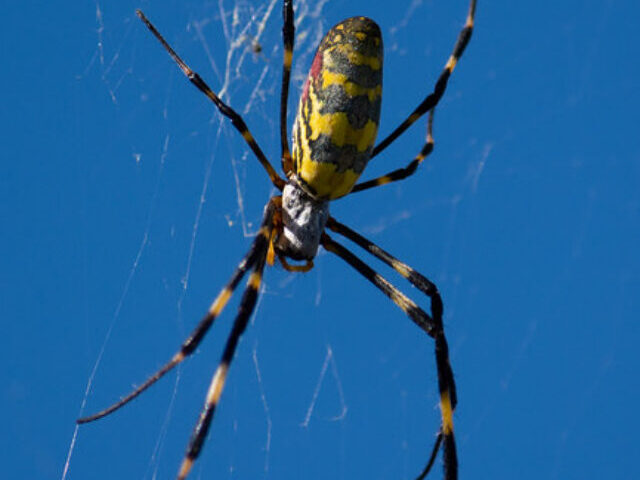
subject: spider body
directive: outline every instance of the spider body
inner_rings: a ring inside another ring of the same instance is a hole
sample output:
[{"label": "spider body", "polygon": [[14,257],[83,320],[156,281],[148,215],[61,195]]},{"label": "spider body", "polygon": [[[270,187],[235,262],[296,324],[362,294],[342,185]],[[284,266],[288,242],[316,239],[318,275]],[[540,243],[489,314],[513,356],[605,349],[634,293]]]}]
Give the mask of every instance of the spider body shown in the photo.
[{"label": "spider body", "polygon": [[277,237],[276,250],[281,254],[295,260],[305,260],[310,261],[316,256],[322,234],[329,216],[329,202],[324,200],[317,200],[309,195],[295,182],[290,182],[283,188],[282,201],[282,214],[283,232]]},{"label": "spider body", "polygon": [[[293,0],[283,0],[283,29],[284,51],[280,112],[281,164],[286,180],[279,175],[252,135],[242,117],[221,99],[177,54],[140,10],[137,14],[192,83],[212,101],[221,114],[229,118],[281,194],[270,198],[265,208],[261,226],[248,251],[203,317],[170,360],[138,387],[122,399],[96,414],[78,419],[77,423],[86,423],[105,417],[134,399],[193,353],[224,309],[243,277],[251,270],[234,323],[209,388],[177,477],[181,480],[186,478],[201,451],[223,391],[229,369],[240,339],[248,324],[259,294],[264,269],[278,258],[286,270],[303,273],[311,268],[319,246],[339,257],[394,302],[419,328],[433,339],[440,400],[441,425],[429,459],[418,479],[423,479],[430,470],[442,444],[445,480],[457,480],[457,457],[453,425],[453,414],[457,403],[456,388],[449,357],[443,322],[443,302],[436,286],[426,277],[329,215],[329,202],[348,194],[370,189],[406,178],[414,173],[433,148],[432,127],[435,107],[443,96],[449,79],[471,36],[473,25],[476,0],[470,0],[466,23],[460,32],[453,50],[432,90],[408,116],[387,137],[374,146],[378,128],[382,87],[382,40],[379,27],[367,17],[351,17],[332,28],[320,43],[303,89],[293,129],[293,149],[289,151],[287,127],[287,102],[294,41]],[[406,166],[361,183],[356,183],[368,162],[381,152],[428,111],[427,138],[420,151]],[[429,314],[346,247],[329,237],[328,230],[345,237],[384,263],[414,286],[430,300]],[[288,265],[286,258],[305,261],[305,265]]]},{"label": "spider body", "polygon": [[377,135],[381,106],[383,49],[380,29],[374,21],[366,17],[352,17],[341,22],[328,31],[318,47],[302,91],[292,133],[292,149],[293,171],[282,193],[282,215],[283,231],[278,237],[276,247],[279,253],[295,260],[312,260],[316,255],[322,234],[329,216],[329,201],[348,194],[367,164]]},{"label": "spider body", "polygon": [[365,17],[353,17],[340,22],[329,31],[319,45],[301,95],[292,135],[293,142],[292,155],[296,183],[315,199],[336,199],[349,193],[369,160],[377,134],[381,108],[383,47],[380,29],[374,21]]}]

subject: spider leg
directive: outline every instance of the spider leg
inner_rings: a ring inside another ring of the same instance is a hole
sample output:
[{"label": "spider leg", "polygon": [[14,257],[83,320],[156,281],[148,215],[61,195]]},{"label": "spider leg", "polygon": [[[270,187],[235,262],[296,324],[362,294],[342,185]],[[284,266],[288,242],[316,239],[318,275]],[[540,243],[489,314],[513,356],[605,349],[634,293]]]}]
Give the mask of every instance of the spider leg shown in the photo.
[{"label": "spider leg", "polygon": [[267,172],[271,181],[279,190],[283,189],[285,182],[277,173],[259,146],[251,133],[242,117],[234,110],[219,98],[196,72],[192,71],[188,65],[184,62],[166,41],[151,22],[149,21],[141,10],[135,10],[138,16],[162,45],[168,53],[191,82],[211,100],[222,114],[229,118],[234,126],[244,139],[256,156],[261,164]]},{"label": "spider leg", "polygon": [[[432,452],[432,458],[440,442],[443,441],[444,475],[445,480],[457,480],[457,458],[453,426],[453,412],[457,403],[455,385],[448,353],[448,346],[444,333],[442,321],[442,302],[435,286],[428,279],[351,230],[333,220],[327,225],[358,243],[362,239],[370,248],[364,247],[397,271],[429,296],[432,303],[431,308],[433,317],[429,315],[388,281],[350,251],[324,233],[321,242],[324,248],[340,257],[391,299],[394,303],[406,313],[412,321],[435,340],[435,352],[440,398],[440,405],[442,421],[440,432],[442,439],[438,438]],[[424,477],[433,463],[431,457],[419,479]]]},{"label": "spider leg", "polygon": [[[246,286],[232,330],[227,340],[221,359],[212,379],[206,398],[205,403],[191,436],[187,450],[178,474],[178,480],[184,480],[190,471],[202,448],[212,421],[218,403],[224,387],[227,374],[240,338],[247,326],[256,303],[260,287],[268,249],[268,245],[263,243]],[[270,231],[263,238],[270,238]]]},{"label": "spider leg", "polygon": [[[442,337],[440,348],[440,353],[438,353],[438,344],[436,340],[436,360],[438,368],[440,391],[448,390],[448,395],[452,413],[457,404],[457,395],[455,383],[448,355],[448,347],[445,337],[442,317],[443,313],[443,302],[436,285],[424,276],[405,263],[399,260],[375,244],[347,226],[330,217],[326,225],[331,230],[349,239],[388,265],[405,278],[413,285],[430,298],[432,318],[433,322],[439,327]],[[434,446],[431,457],[423,471],[417,480],[423,479],[431,468],[436,453],[442,440],[443,434],[441,430]],[[443,409],[443,425],[446,423]]]},{"label": "spider leg", "polygon": [[237,286],[249,268],[253,267],[260,259],[268,247],[271,236],[271,223],[278,197],[274,197],[267,205],[261,227],[249,250],[236,269],[228,283],[220,292],[209,308],[207,312],[189,336],[182,344],[178,352],[162,367],[152,375],[141,385],[117,402],[95,414],[75,420],[79,424],[91,422],[107,416],[125,405],[138,396],[193,353],[228,302]]},{"label": "spider leg", "polygon": [[427,476],[431,469],[435,461],[440,446],[442,442],[442,430],[437,435],[436,441],[433,446],[431,454],[427,463],[420,475],[415,480],[423,480]]},{"label": "spider leg", "polygon": [[284,48],[283,69],[281,91],[280,118],[280,125],[281,147],[282,152],[281,159],[283,171],[287,177],[293,170],[293,165],[288,143],[287,124],[287,111],[288,95],[290,80],[290,75],[293,55],[295,26],[294,28],[294,15],[293,11],[292,0],[284,0],[283,7],[283,38]]},{"label": "spider leg", "polygon": [[418,289],[429,297],[432,303],[431,308],[434,322],[441,326],[442,322],[443,305],[441,297],[435,284],[421,274],[405,263],[399,260],[389,253],[347,226],[339,222],[331,216],[327,222],[326,227],[335,232],[349,239],[388,265],[405,278]]},{"label": "spider leg", "polygon": [[471,0],[465,25],[460,32],[457,41],[451,54],[440,76],[436,82],[433,90],[396,129],[376,146],[373,150],[370,158],[375,157],[390,144],[423,115],[437,105],[444,93],[449,79],[459,59],[462,55],[471,37],[473,29],[476,0]]},{"label": "spider leg", "polygon": [[427,130],[427,139],[420,152],[406,167],[394,170],[382,176],[360,183],[356,184],[350,193],[356,192],[383,185],[396,181],[404,179],[415,173],[418,167],[422,162],[432,151],[434,146],[434,142],[432,134],[432,130],[435,108],[431,108],[429,116]]}]

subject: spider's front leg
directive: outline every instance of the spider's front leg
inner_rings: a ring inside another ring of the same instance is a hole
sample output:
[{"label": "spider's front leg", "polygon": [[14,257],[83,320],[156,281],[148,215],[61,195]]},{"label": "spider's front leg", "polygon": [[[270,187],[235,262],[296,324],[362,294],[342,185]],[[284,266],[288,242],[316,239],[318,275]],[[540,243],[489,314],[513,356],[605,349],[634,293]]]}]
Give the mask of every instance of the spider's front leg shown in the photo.
[{"label": "spider's front leg", "polygon": [[135,12],[142,21],[161,44],[189,80],[195,86],[211,100],[222,114],[231,120],[232,124],[241,135],[247,144],[251,149],[267,173],[271,181],[280,191],[283,189],[285,182],[277,173],[271,164],[248,128],[244,120],[235,110],[225,103],[219,97],[198,74],[191,69],[173,49],[155,27],[147,18],[140,9]]}]

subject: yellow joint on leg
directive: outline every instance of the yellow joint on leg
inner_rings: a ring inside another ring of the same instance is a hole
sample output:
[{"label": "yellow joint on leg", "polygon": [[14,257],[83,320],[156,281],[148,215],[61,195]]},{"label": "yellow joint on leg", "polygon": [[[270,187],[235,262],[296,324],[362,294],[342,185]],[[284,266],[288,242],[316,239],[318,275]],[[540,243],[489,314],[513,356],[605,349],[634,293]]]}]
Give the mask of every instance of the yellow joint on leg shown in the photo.
[{"label": "yellow joint on leg", "polygon": [[228,301],[232,294],[232,290],[227,287],[225,287],[214,301],[209,309],[209,314],[213,316],[217,316],[224,307]]},{"label": "yellow joint on leg", "polygon": [[442,418],[442,429],[444,435],[451,435],[453,431],[453,411],[451,403],[450,396],[448,390],[441,393],[440,399],[440,403]]},{"label": "yellow joint on leg", "polygon": [[261,283],[262,277],[261,273],[256,271],[257,272],[252,272],[248,282],[248,285],[255,290],[259,289]]},{"label": "yellow joint on leg", "polygon": [[458,60],[454,55],[450,56],[445,67],[445,70],[448,70],[450,74],[454,69],[457,63]]},{"label": "yellow joint on leg", "polygon": [[215,373],[213,379],[206,398],[206,402],[208,406],[215,405],[217,404],[219,400],[223,390],[228,370],[228,363],[221,363]]},{"label": "yellow joint on leg", "polygon": [[392,268],[393,268],[401,275],[405,278],[408,278],[410,274],[412,271],[412,269],[402,262],[401,262],[397,260],[391,260]]},{"label": "yellow joint on leg", "polygon": [[[218,96],[212,91],[211,90],[207,90],[205,93],[209,99],[211,99],[214,103],[214,104],[218,105],[218,102],[220,102],[220,100]],[[190,78],[194,75],[190,74],[192,75],[187,74],[188,77]]]},{"label": "yellow joint on leg", "polygon": [[271,241],[267,254],[266,261],[267,265],[272,266],[274,265],[275,261],[275,251],[273,245]]},{"label": "yellow joint on leg", "polygon": [[293,53],[291,49],[287,48],[286,47],[284,54],[284,64],[285,68],[290,69],[292,63],[292,59]]},{"label": "yellow joint on leg", "polygon": [[411,302],[407,300],[409,299],[402,294],[398,292],[392,292],[391,297],[394,302],[398,306],[408,315],[410,306],[416,306]]},{"label": "yellow joint on leg", "polygon": [[386,286],[389,290],[389,295],[393,302],[406,313],[408,314],[411,308],[417,308],[417,305],[392,285],[383,277],[376,273],[375,276],[376,283],[382,284]]},{"label": "yellow joint on leg", "polygon": [[384,176],[376,178],[376,185],[380,186],[381,185],[385,185],[392,182],[391,177],[388,175],[384,175]]},{"label": "yellow joint on leg", "polygon": [[273,266],[275,262],[275,250],[274,248],[273,235],[269,242],[269,245],[266,258],[266,262],[269,266]]},{"label": "yellow joint on leg", "polygon": [[193,465],[194,459],[188,457],[183,459],[178,475],[178,480],[182,480],[186,478],[190,471]]},{"label": "yellow joint on leg", "polygon": [[181,351],[180,351],[174,355],[171,360],[171,363],[176,364],[177,364],[183,361],[185,357],[184,353]]},{"label": "yellow joint on leg", "polygon": [[248,142],[251,143],[255,142],[255,141],[252,135],[247,128],[242,133],[243,138]]}]

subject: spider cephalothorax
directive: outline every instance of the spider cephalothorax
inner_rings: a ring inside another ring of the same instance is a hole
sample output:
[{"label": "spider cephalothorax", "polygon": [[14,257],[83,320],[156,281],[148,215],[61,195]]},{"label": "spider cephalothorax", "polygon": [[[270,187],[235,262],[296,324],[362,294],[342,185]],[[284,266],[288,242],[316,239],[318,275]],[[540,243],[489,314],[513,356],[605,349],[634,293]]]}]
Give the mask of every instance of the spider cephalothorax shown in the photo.
[{"label": "spider cephalothorax", "polygon": [[282,232],[279,233],[276,245],[276,250],[280,254],[295,260],[312,260],[316,255],[322,234],[329,216],[329,202],[325,200],[316,200],[300,188],[296,183],[290,182],[284,187],[282,195]]}]

